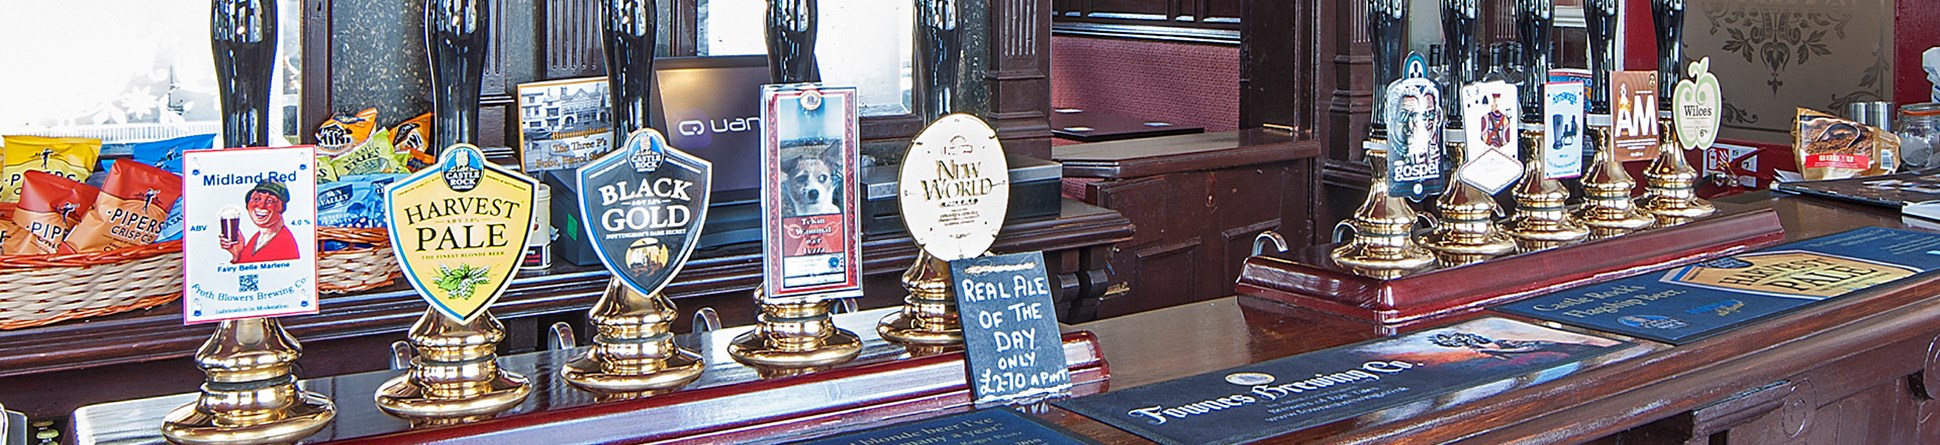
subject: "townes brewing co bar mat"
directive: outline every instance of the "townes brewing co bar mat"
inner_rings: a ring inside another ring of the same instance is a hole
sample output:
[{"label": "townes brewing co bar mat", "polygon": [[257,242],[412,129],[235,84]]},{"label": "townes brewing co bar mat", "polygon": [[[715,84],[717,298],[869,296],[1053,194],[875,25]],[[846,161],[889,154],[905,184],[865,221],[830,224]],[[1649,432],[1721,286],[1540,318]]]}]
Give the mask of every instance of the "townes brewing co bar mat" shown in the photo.
[{"label": "townes brewing co bar mat", "polygon": [[1432,398],[1528,375],[1527,384],[1541,383],[1583,369],[1582,362],[1614,352],[1629,350],[1634,344],[1608,338],[1562,331],[1497,317],[1485,317],[1449,326],[1308,353],[1109,393],[1061,401],[1055,405],[1163,444],[1233,444],[1256,440],[1419,401],[1429,410]]},{"label": "townes brewing co bar mat", "polygon": [[1940,269],[1940,234],[1870,227],[1777,246],[1766,249],[1639,276],[1575,288],[1496,307],[1500,311],[1674,344],[1687,343],[1808,305]]}]

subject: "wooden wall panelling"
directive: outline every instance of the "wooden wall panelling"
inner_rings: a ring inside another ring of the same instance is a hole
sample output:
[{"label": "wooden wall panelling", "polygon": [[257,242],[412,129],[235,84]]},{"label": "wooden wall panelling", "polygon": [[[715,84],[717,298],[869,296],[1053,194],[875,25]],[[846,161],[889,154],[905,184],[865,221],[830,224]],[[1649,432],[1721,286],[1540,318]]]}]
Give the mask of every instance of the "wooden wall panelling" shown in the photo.
[{"label": "wooden wall panelling", "polygon": [[991,64],[984,74],[991,100],[986,117],[997,130],[1007,152],[1047,159],[1051,158],[1050,97],[1050,30],[1051,0],[990,0],[989,27],[992,38],[989,50]]},{"label": "wooden wall panelling", "polygon": [[332,57],[330,57],[331,46],[327,42],[331,41],[333,0],[305,0],[303,16],[303,53],[301,62],[305,73],[301,75],[302,93],[298,125],[301,143],[314,143],[314,128],[330,111],[332,93],[330,79]]},{"label": "wooden wall panelling", "polygon": [[600,29],[596,26],[603,16],[597,0],[544,0],[540,14],[543,25],[542,65],[541,74],[547,79],[556,79],[602,75],[604,71],[604,56]]}]

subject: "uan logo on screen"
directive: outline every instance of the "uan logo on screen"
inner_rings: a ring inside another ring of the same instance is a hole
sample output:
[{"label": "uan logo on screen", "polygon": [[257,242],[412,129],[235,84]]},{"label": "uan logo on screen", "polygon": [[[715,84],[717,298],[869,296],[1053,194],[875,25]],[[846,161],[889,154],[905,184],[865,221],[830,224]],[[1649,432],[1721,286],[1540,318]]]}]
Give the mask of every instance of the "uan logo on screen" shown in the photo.
[{"label": "uan logo on screen", "polygon": [[[753,143],[753,138],[757,136],[761,126],[759,116],[732,118],[712,118],[701,112],[691,112],[683,114],[689,118],[677,121],[672,126],[669,140],[674,146],[690,150],[699,150],[712,148],[718,143],[725,147],[743,142],[734,142],[742,138],[749,138],[746,143]],[[723,141],[716,138],[728,138]]]},{"label": "uan logo on screen", "polygon": [[678,123],[678,133],[685,136],[695,137],[713,134],[738,133],[759,130],[759,117],[741,117],[743,118],[687,120]]}]

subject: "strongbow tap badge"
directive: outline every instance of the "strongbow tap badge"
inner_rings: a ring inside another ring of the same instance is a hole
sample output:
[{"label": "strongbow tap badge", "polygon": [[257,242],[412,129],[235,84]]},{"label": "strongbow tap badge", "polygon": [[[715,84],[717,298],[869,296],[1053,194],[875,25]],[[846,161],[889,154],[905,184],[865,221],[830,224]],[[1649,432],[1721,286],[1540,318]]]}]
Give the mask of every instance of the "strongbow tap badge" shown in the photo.
[{"label": "strongbow tap badge", "polygon": [[980,120],[964,114],[952,114],[942,118],[918,135],[902,165],[899,184],[901,212],[913,237],[930,254],[947,261],[970,258],[980,255],[993,244],[1006,214],[1009,195],[1007,162],[994,130]]},{"label": "strongbow tap badge", "polygon": [[[185,257],[184,320],[193,323],[317,312],[316,294],[316,175],[312,167],[315,156],[312,146],[290,148],[209,150],[188,151],[184,155],[184,253]],[[125,199],[137,199],[143,195],[130,192]]]},{"label": "strongbow tap badge", "polygon": [[386,215],[395,253],[402,264],[406,280],[439,312],[461,323],[473,320],[506,289],[523,255],[533,216],[531,207],[537,184],[533,179],[486,161],[477,147],[467,144],[456,144],[445,149],[435,166],[421,171],[391,186],[386,193]]},{"label": "strongbow tap badge", "polygon": [[629,136],[624,146],[577,170],[578,189],[586,191],[578,196],[581,216],[598,257],[626,286],[643,295],[653,295],[677,274],[696,244],[706,217],[711,181],[711,163],[668,146],[663,136],[655,130],[642,129]]}]

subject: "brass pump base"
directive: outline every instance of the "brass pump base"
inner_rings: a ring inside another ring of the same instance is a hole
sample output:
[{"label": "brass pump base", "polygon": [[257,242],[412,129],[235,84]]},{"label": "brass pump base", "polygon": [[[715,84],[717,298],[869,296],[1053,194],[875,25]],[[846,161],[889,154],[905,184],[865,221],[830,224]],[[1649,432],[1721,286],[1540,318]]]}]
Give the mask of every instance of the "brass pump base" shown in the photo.
[{"label": "brass pump base", "polygon": [[1566,202],[1570,193],[1558,180],[1547,178],[1541,147],[1546,143],[1541,128],[1525,126],[1521,131],[1523,154],[1526,160],[1525,173],[1512,193],[1517,204],[1516,213],[1504,222],[1504,232],[1516,241],[1518,251],[1528,252],[1558,247],[1582,241],[1590,235],[1589,229],[1572,221],[1568,215]]},{"label": "brass pump base", "polygon": [[1405,199],[1390,195],[1386,160],[1387,142],[1371,139],[1363,144],[1367,158],[1372,167],[1373,180],[1367,198],[1349,219],[1336,226],[1336,231],[1343,227],[1353,229],[1353,239],[1329,252],[1335,262],[1360,274],[1380,278],[1391,278],[1432,265],[1436,260],[1431,252],[1412,241],[1412,233],[1418,216]]},{"label": "brass pump base", "polygon": [[406,374],[393,378],[380,387],[375,396],[377,406],[388,414],[409,419],[436,419],[465,418],[495,414],[517,406],[530,394],[531,388],[525,377],[501,370],[496,363],[496,343],[505,337],[503,326],[489,313],[482,314],[470,323],[457,323],[429,308],[413,326],[407,338],[417,352]]},{"label": "brass pump base", "polygon": [[1699,174],[1684,160],[1682,144],[1675,135],[1672,122],[1668,115],[1661,115],[1659,122],[1659,130],[1663,142],[1659,145],[1660,154],[1643,173],[1646,178],[1646,193],[1636,200],[1636,205],[1655,218],[1657,227],[1675,226],[1716,213],[1715,207],[1706,200],[1696,197],[1695,192]]},{"label": "brass pump base", "polygon": [[223,321],[214,333],[197,351],[195,362],[208,376],[195,403],[179,407],[167,414],[161,429],[164,438],[172,443],[195,445],[226,445],[268,443],[290,443],[308,436],[326,427],[335,418],[336,410],[331,401],[321,395],[301,390],[292,374],[292,366],[300,355],[300,344],[271,317]]},{"label": "brass pump base", "polygon": [[[1500,231],[1493,219],[1502,213],[1493,197],[1478,188],[1461,181],[1454,181],[1453,185],[1435,201],[1440,216],[1435,220],[1434,229],[1420,239],[1419,243],[1434,253],[1441,266],[1450,267],[1473,263],[1510,253],[1516,248],[1514,242]],[[1461,142],[1448,142],[1449,156],[1454,159],[1462,159],[1465,144]]]},{"label": "brass pump base", "polygon": [[940,346],[959,345],[963,343],[963,333],[955,300],[952,295],[948,263],[925,252],[920,252],[914,264],[901,277],[903,285],[909,292],[901,311],[887,315],[880,322],[877,328],[878,334],[886,340],[909,346]]},{"label": "brass pump base", "polygon": [[845,363],[856,358],[862,352],[859,338],[852,332],[835,327],[830,317],[832,301],[770,303],[762,300],[763,291],[758,288],[755,295],[761,312],[757,317],[758,324],[754,329],[735,338],[728,346],[728,353],[737,361],[751,366],[789,369],[822,367]]},{"label": "brass pump base", "polygon": [[662,294],[643,295],[613,280],[588,315],[597,332],[592,350],[565,363],[560,376],[572,385],[598,392],[633,393],[674,388],[686,385],[700,377],[705,364],[697,353],[677,347],[670,328],[677,314],[674,304]]},{"label": "brass pump base", "polygon": [[1591,230],[1590,239],[1596,240],[1616,237],[1647,228],[1655,223],[1655,219],[1632,204],[1632,191],[1636,185],[1635,181],[1615,158],[1611,148],[1607,143],[1610,130],[1608,115],[1591,116],[1586,128],[1587,142],[1595,144],[1594,156],[1590,168],[1581,181],[1585,195],[1584,203],[1572,213],[1572,219]]}]

